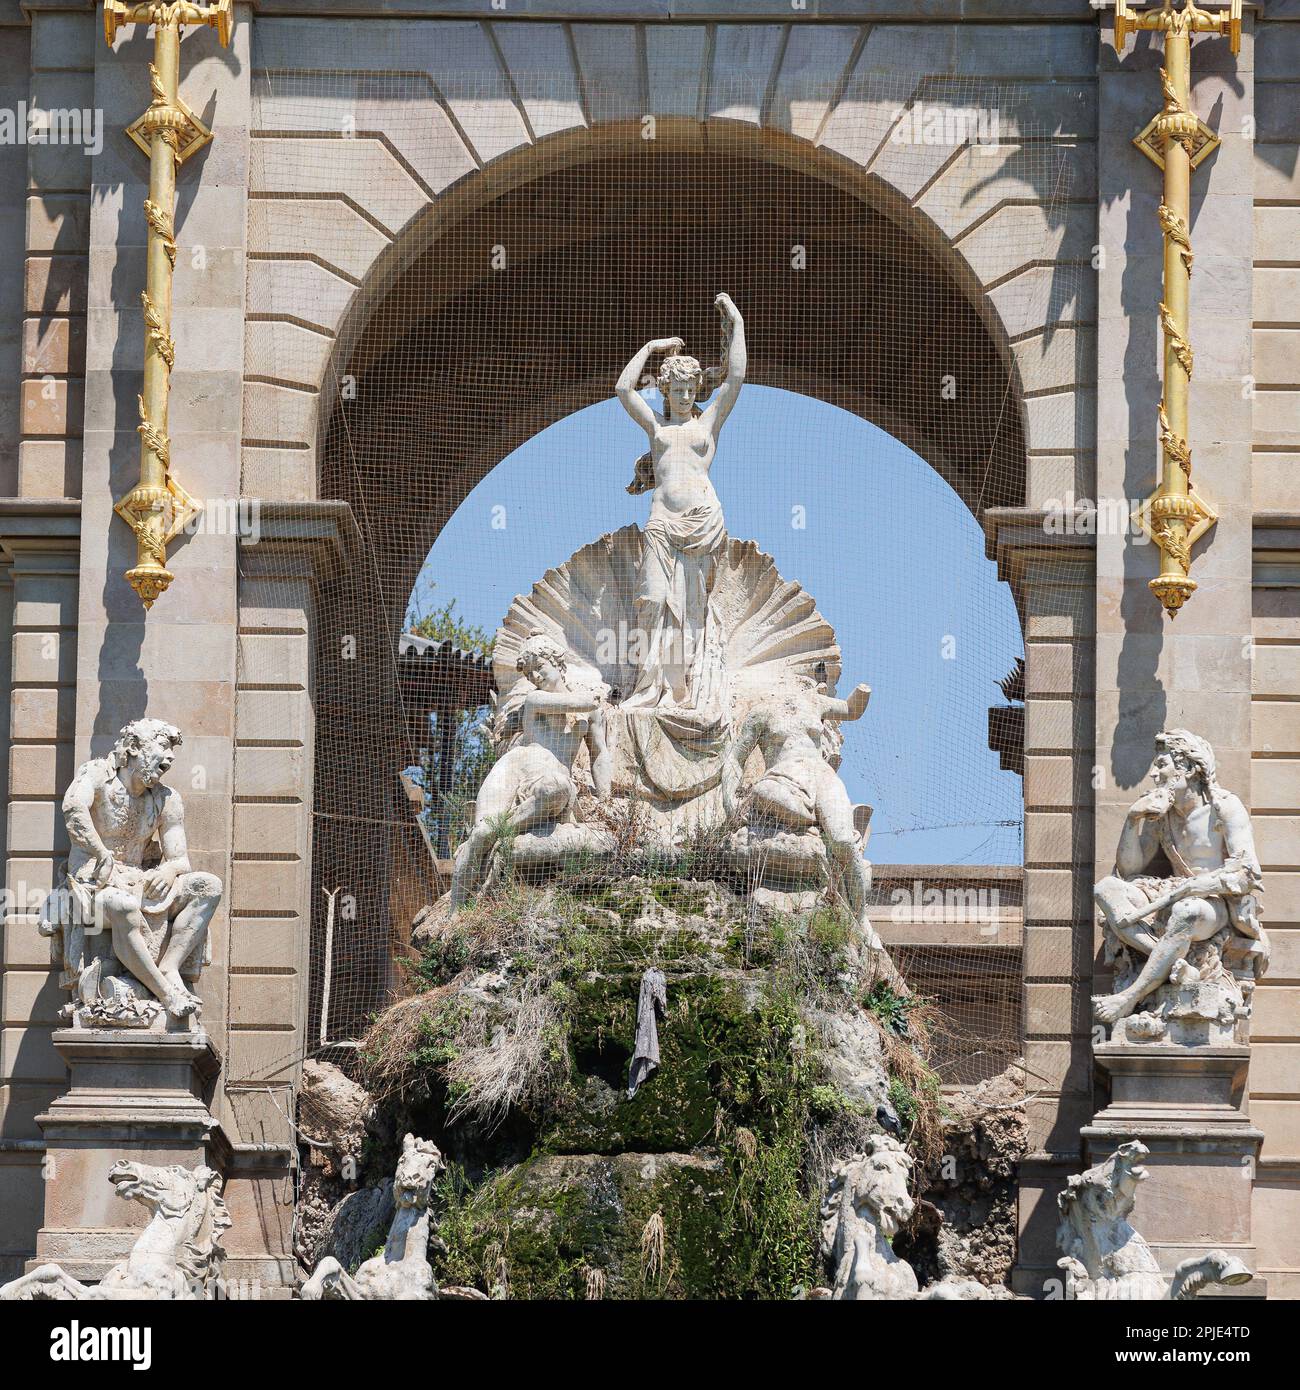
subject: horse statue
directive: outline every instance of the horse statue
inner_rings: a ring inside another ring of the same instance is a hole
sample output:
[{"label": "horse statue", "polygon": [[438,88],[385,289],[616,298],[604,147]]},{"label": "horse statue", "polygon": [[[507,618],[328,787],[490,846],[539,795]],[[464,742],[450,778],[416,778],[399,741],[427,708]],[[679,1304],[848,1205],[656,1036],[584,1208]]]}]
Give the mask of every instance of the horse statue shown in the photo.
[{"label": "horse statue", "polygon": [[434,1183],[445,1164],[436,1144],[406,1134],[393,1181],[395,1214],[383,1251],[362,1263],[351,1277],[333,1256],[324,1257],[299,1292],[303,1300],[369,1301],[373,1300],[430,1301],[441,1298],[474,1299],[485,1297],[474,1289],[439,1289],[427,1257],[430,1219],[428,1205]]},{"label": "horse statue", "polygon": [[68,1275],[58,1264],[46,1264],[0,1288],[0,1301],[202,1300],[214,1295],[225,1256],[220,1237],[232,1223],[220,1191],[220,1175],[208,1167],[156,1166],[119,1159],[108,1174],[117,1196],[144,1205],[152,1215],[126,1258],[111,1268],[97,1285],[86,1285]]},{"label": "horse statue", "polygon": [[1180,1262],[1171,1279],[1161,1272],[1156,1258],[1145,1239],[1128,1222],[1139,1184],[1150,1176],[1141,1163],[1150,1151],[1139,1140],[1121,1144],[1111,1156],[1079,1175],[1070,1176],[1067,1188],[1057,1195],[1062,1218],[1057,1231],[1058,1246],[1065,1252],[1057,1264],[1065,1273],[1065,1300],[1114,1301],[1175,1301],[1193,1298],[1207,1282],[1238,1286],[1252,1278],[1250,1270],[1237,1258],[1219,1249]]},{"label": "horse statue", "polygon": [[914,1299],[920,1290],[914,1269],[893,1252],[890,1241],[913,1216],[914,1204],[908,1187],[914,1161],[901,1143],[890,1135],[884,1134],[868,1139],[865,1151],[836,1164],[821,1212],[821,1250],[833,1274],[832,1298],[842,1300]]},{"label": "horse statue", "polygon": [[821,1211],[821,1254],[833,1278],[833,1288],[813,1290],[813,1297],[857,1301],[893,1300],[946,1301],[990,1300],[1010,1297],[1004,1289],[986,1287],[974,1279],[948,1275],[921,1288],[913,1267],[894,1253],[891,1242],[912,1217],[916,1206],[909,1190],[914,1161],[900,1141],[886,1133],[868,1139],[865,1150],[835,1165]]}]

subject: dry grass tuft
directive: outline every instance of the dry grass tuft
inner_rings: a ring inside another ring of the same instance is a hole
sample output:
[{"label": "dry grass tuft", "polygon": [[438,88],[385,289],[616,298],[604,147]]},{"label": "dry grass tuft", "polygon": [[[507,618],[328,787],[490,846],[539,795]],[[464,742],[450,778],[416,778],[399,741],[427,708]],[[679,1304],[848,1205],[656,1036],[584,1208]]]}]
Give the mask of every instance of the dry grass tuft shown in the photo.
[{"label": "dry grass tuft", "polygon": [[899,1114],[907,1130],[906,1140],[920,1170],[938,1161],[944,1150],[943,1109],[939,1092],[939,1077],[928,1063],[931,1031],[942,1018],[935,1003],[911,995],[906,1012],[907,1037],[900,1036],[869,1013],[881,1036],[888,1075],[908,1098],[910,1114]]},{"label": "dry grass tuft", "polygon": [[363,1040],[359,1055],[363,1082],[375,1098],[380,1101],[408,1093],[414,1084],[413,1060],[448,999],[454,993],[453,986],[444,986],[397,1000],[375,1018]]},{"label": "dry grass tuft", "polygon": [[569,1077],[568,1051],[563,1045],[565,1015],[545,982],[534,976],[525,983],[523,994],[513,1008],[509,1022],[495,1030],[490,1038],[481,1041],[471,1033],[460,1038],[446,1066],[446,1079],[455,1099],[448,1114],[449,1123],[468,1116],[492,1129],[513,1109],[542,1105]]},{"label": "dry grass tuft", "polygon": [[[449,1119],[471,1118],[493,1128],[512,1108],[541,1106],[568,1080],[564,991],[556,985],[556,941],[563,922],[555,895],[510,885],[496,895],[483,895],[451,919],[435,924],[425,936],[425,955],[447,961],[457,974],[447,982],[425,989],[418,968],[408,969],[404,987],[412,991],[379,1014],[362,1042],[363,1081],[378,1099],[426,1090],[433,1072],[446,1084],[452,1101]],[[522,957],[530,968],[509,973],[507,986],[482,984],[484,975]]]},{"label": "dry grass tuft", "polygon": [[656,1210],[647,1221],[641,1236],[641,1251],[643,1275],[647,1283],[655,1283],[663,1271],[666,1246],[666,1231],[662,1213]]},{"label": "dry grass tuft", "polygon": [[615,845],[614,866],[629,861],[646,843],[650,828],[648,808],[639,799],[632,797],[609,802],[600,802],[593,797],[582,801],[582,812],[588,820],[598,825],[613,839]]}]

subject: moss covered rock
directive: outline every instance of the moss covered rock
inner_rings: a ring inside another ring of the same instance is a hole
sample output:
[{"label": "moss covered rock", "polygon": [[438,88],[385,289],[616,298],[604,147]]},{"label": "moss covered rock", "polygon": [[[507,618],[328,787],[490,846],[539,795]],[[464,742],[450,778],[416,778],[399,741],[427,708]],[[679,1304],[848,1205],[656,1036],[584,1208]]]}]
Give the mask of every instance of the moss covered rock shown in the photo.
[{"label": "moss covered rock", "polygon": [[[784,1298],[816,1280],[817,1207],[829,1154],[860,1137],[888,1088],[877,1031],[860,1006],[848,931],[835,913],[762,911],[721,884],[644,877],[537,890],[518,888],[499,904],[479,904],[427,938],[420,973],[429,990],[427,1019],[417,999],[401,1005],[414,1016],[408,1093],[423,1096],[431,1134],[455,1161],[438,1197],[438,1280],[521,1298]],[[667,1009],[658,1026],[661,1065],[630,1099],[626,1091],[642,972],[652,965],[667,978]],[[505,1112],[477,1112],[464,1078],[508,1079],[507,1064],[545,1067],[544,1083],[515,1088],[528,1099]]]},{"label": "moss covered rock", "polygon": [[719,1156],[699,1153],[613,1155],[539,1155],[495,1177],[444,1216],[438,1230],[446,1248],[440,1261],[446,1281],[475,1282],[500,1295],[522,1298],[641,1298],[705,1296],[725,1263],[726,1223],[722,1206],[727,1186],[726,1166]]},{"label": "moss covered rock", "polygon": [[793,1073],[796,1019],[789,1009],[776,1017],[770,996],[770,982],[736,978],[729,974],[688,973],[668,976],[668,1007],[659,1027],[660,1069],[630,1099],[626,1093],[640,976],[591,978],[576,985],[569,1029],[573,1087],[539,1137],[541,1148],[560,1153],[678,1152],[692,1150],[715,1139],[720,1115],[764,1132],[771,1124],[759,1098],[765,1082],[759,1071],[775,1046],[786,1051],[772,1084],[788,1084]]}]

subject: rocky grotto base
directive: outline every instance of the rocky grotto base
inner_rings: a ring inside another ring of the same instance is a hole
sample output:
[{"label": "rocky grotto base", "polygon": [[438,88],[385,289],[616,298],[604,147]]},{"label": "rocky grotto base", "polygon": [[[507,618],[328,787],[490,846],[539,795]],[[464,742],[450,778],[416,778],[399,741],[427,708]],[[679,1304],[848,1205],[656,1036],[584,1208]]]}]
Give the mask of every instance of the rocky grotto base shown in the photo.
[{"label": "rocky grotto base", "polygon": [[[830,906],[791,911],[714,880],[642,872],[615,877],[570,875],[542,887],[519,883],[451,919],[425,920],[411,966],[412,994],[379,1015],[354,1058],[310,1064],[303,1095],[310,1152],[296,1250],[309,1267],[328,1255],[351,1269],[381,1246],[393,1213],[392,1172],[405,1132],[431,1136],[447,1164],[434,1187],[429,1257],[437,1281],[513,1298],[790,1298],[826,1296],[833,1280],[823,1206],[833,1170],[875,1138],[905,1142],[920,1156],[915,1211],[895,1240],[921,1286],[962,1278],[1002,1292],[1014,1254],[1014,1172],[1025,1141],[1020,1083],[1012,1072],[952,1107],[940,1099],[939,1078],[925,1063],[926,1010],[856,948],[847,914]],[[658,1059],[631,1095],[648,971],[663,978],[659,1002],[650,1001]]]}]

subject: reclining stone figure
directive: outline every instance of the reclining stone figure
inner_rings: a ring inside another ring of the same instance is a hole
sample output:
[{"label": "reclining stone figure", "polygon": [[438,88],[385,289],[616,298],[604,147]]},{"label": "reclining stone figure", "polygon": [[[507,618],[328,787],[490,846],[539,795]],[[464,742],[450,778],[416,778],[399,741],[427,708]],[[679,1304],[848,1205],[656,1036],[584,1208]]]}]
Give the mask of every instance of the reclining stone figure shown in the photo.
[{"label": "reclining stone figure", "polygon": [[507,739],[517,732],[518,739],[492,767],[477,794],[473,829],[456,854],[450,906],[458,909],[491,875],[485,871],[502,837],[510,836],[519,855],[560,860],[567,854],[604,846],[608,837],[594,827],[578,823],[574,814],[578,794],[572,768],[580,748],[587,745],[597,798],[608,803],[612,788],[612,760],[607,742],[603,696],[598,693],[571,689],[566,678],[567,654],[561,642],[538,631],[525,640],[518,653],[517,668],[527,679],[513,690],[498,715],[501,735]]},{"label": "reclining stone figure", "polygon": [[841,872],[844,895],[864,946],[878,950],[882,945],[868,918],[867,906],[871,883],[870,868],[862,854],[862,835],[869,817],[868,807],[854,807],[843,784],[824,752],[826,727],[863,716],[871,693],[867,685],[858,685],[846,701],[829,696],[825,686],[801,676],[797,690],[752,709],[728,750],[722,776],[723,806],[729,818],[735,817],[745,764],[755,745],[761,750],[765,768],[748,794],[749,836],[765,821],[768,827],[798,835],[812,832],[812,848],[824,857],[823,840]]}]

